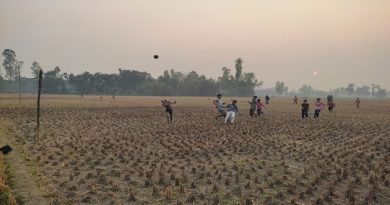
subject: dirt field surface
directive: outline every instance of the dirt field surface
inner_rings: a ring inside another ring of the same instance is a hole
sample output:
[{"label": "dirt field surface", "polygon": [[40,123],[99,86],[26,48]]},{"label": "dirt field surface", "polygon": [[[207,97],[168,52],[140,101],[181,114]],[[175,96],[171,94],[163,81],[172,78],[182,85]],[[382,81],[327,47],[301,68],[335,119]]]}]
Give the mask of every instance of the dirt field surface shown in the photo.
[{"label": "dirt field surface", "polygon": [[[357,109],[354,104],[354,99],[335,99],[336,109],[331,113],[323,109],[318,120],[313,119],[314,99],[310,99],[310,118],[305,122],[300,119],[300,105],[294,105],[291,98],[273,98],[264,111],[266,115],[256,118],[249,118],[249,98],[237,98],[239,111],[234,124],[224,124],[222,118],[214,119],[216,111],[212,103],[213,97],[131,97],[89,96],[42,96],[41,134],[38,139],[34,139],[36,121],[34,96],[25,96],[20,105],[13,95],[0,95],[0,120],[8,124],[8,133],[25,151],[25,160],[33,167],[35,180],[44,191],[43,195],[51,204],[390,204],[390,100],[362,99],[361,108]],[[159,105],[161,99],[176,100],[177,104],[173,105],[174,123],[172,127],[168,127],[163,106]],[[224,102],[230,102],[232,97],[224,97]]]}]

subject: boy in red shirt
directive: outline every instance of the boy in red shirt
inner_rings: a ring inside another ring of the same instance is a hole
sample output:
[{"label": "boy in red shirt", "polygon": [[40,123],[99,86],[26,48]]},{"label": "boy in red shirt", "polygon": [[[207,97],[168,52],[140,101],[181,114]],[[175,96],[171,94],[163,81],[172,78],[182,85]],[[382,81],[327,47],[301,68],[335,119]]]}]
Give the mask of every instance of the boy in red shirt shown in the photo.
[{"label": "boy in red shirt", "polygon": [[360,100],[358,96],[355,102],[356,104],[356,108],[360,108]]},{"label": "boy in red shirt", "polygon": [[262,108],[265,108],[264,104],[260,102],[262,101],[259,99],[257,99],[256,106],[257,111],[257,115],[260,116],[261,114],[265,114],[262,112]]},{"label": "boy in red shirt", "polygon": [[336,106],[334,102],[333,101],[329,101],[328,106],[329,113],[330,111],[331,113]]}]

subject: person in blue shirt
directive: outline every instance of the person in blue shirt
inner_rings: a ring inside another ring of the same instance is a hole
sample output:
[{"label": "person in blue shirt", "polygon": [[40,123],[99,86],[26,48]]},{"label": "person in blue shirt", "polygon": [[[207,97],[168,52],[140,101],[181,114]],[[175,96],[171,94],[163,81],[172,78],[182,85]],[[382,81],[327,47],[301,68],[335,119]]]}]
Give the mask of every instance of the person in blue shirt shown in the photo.
[{"label": "person in blue shirt", "polygon": [[236,105],[237,101],[235,100],[233,100],[232,103],[226,106],[227,110],[227,113],[225,119],[225,124],[229,121],[231,122],[229,123],[234,123],[235,117],[235,113],[238,112],[238,107]]}]

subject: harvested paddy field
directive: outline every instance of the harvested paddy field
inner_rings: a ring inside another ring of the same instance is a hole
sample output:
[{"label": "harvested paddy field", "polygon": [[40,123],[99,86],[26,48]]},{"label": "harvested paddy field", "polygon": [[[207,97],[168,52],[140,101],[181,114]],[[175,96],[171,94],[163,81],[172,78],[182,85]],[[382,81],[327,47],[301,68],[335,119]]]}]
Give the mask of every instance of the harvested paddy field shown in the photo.
[{"label": "harvested paddy field", "polygon": [[[164,109],[160,104],[161,97],[110,97],[86,96],[82,99],[77,96],[47,96],[42,98],[41,132],[38,139],[34,139],[36,120],[34,99],[22,99],[20,109],[17,100],[8,95],[0,99],[0,119],[7,124],[8,133],[25,151],[25,159],[33,167],[35,179],[44,190],[47,201],[57,204],[330,204],[390,204],[390,101],[362,99],[361,108],[356,110],[353,99],[335,99],[336,107],[334,112],[322,111],[318,120],[313,119],[313,109],[309,110],[310,118],[304,123],[300,118],[300,105],[294,105],[289,98],[272,98],[262,117],[249,118],[249,98],[237,98],[239,111],[234,124],[224,124],[221,118],[215,120],[216,112],[211,97],[166,97],[177,102],[173,107],[174,119],[173,126],[169,127],[166,120]],[[224,102],[231,102],[231,97],[225,97]],[[309,99],[312,108],[315,99]]]}]

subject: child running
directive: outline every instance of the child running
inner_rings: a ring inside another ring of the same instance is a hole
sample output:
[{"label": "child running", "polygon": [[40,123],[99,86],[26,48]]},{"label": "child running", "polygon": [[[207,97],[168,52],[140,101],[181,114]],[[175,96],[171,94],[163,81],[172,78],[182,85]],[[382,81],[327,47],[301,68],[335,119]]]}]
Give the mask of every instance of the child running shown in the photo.
[{"label": "child running", "polygon": [[226,106],[227,110],[227,115],[226,115],[224,123],[226,124],[230,119],[230,123],[234,123],[235,115],[236,112],[238,112],[238,107],[236,105],[237,101],[235,100],[233,100],[232,103]]},{"label": "child running", "polygon": [[261,114],[265,114],[262,112],[262,108],[266,108],[265,107],[263,103],[261,103],[261,99],[257,99],[256,107],[257,109],[257,115],[260,116]]},{"label": "child running", "polygon": [[317,119],[319,118],[319,114],[321,110],[322,110],[325,105],[325,104],[322,103],[320,98],[317,98],[317,100],[315,104],[315,107],[314,118]]},{"label": "child running", "polygon": [[358,96],[355,102],[356,106],[356,108],[358,108],[359,110],[360,106],[360,102],[361,102]]},{"label": "child running", "polygon": [[173,120],[173,111],[171,106],[172,104],[176,104],[176,101],[172,102],[168,101],[164,99],[164,100],[161,101],[163,107],[167,108],[166,109],[167,116],[168,124],[172,124]]},{"label": "child running", "polygon": [[336,106],[334,102],[331,100],[330,100],[328,104],[328,108],[329,112],[333,112],[333,110]]},{"label": "child running", "polygon": [[305,120],[306,120],[307,117],[308,119],[309,104],[307,101],[307,99],[304,99],[303,103],[301,104],[302,108],[301,111],[302,115],[302,119]]},{"label": "child running", "polygon": [[257,96],[253,96],[253,97],[252,101],[248,101],[248,102],[250,105],[250,117],[254,117],[255,112],[256,108],[256,104],[257,104],[256,102]]},{"label": "child running", "polygon": [[298,102],[298,98],[295,94],[293,101],[294,101],[294,104],[297,104]]},{"label": "child running", "polygon": [[219,115],[214,118],[216,119],[220,117],[226,117],[226,113],[223,108],[224,108],[224,104],[221,98],[223,97],[221,96],[223,95],[219,94],[217,95],[217,99],[214,100],[213,103],[216,107],[216,108],[219,113]]}]

